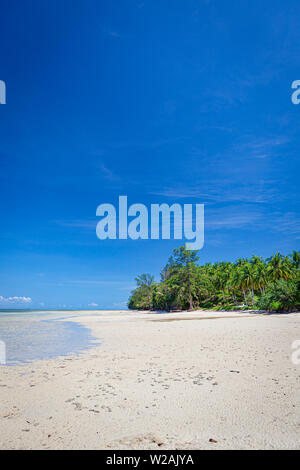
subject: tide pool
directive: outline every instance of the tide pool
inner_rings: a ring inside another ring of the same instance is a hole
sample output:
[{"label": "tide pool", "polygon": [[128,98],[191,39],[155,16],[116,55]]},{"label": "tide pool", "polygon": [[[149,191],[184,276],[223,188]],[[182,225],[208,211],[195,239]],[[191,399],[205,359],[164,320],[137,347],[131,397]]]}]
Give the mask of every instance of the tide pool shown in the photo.
[{"label": "tide pool", "polygon": [[43,311],[39,312],[29,311],[0,311],[0,341],[5,342],[6,356],[6,365],[13,365],[31,362],[32,360],[48,359],[60,356],[66,356],[77,354],[90,348],[100,343],[91,334],[89,329],[77,323],[65,320],[76,316],[75,312],[55,312]]}]

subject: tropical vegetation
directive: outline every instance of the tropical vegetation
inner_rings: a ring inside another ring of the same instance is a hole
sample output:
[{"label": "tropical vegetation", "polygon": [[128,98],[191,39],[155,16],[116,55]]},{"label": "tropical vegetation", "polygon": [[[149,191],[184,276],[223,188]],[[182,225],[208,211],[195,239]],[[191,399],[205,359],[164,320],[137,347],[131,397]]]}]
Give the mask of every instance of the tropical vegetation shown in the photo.
[{"label": "tropical vegetation", "polygon": [[137,288],[132,292],[128,302],[129,309],[146,310],[191,310],[199,308],[221,310],[252,309],[261,309],[269,311],[290,311],[300,309],[300,251],[294,251],[288,256],[277,253],[266,259],[255,255],[250,258],[240,258],[233,262],[224,261],[200,265],[197,251],[187,250],[182,246],[175,249],[161,273],[161,278],[159,282],[154,282],[154,277],[149,274],[142,274],[136,278]]}]

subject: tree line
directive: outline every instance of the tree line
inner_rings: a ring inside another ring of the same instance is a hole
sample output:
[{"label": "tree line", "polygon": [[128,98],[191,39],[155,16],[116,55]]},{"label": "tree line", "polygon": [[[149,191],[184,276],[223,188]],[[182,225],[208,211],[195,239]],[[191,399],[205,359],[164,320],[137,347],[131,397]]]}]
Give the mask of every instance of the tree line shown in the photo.
[{"label": "tree line", "polygon": [[277,253],[266,259],[255,255],[250,258],[240,258],[233,262],[219,262],[200,265],[197,251],[187,250],[182,246],[174,250],[166,265],[162,270],[160,282],[155,282],[153,276],[149,274],[141,274],[136,278],[137,286],[131,293],[128,303],[128,309],[147,310],[190,310],[201,308],[220,310],[253,309],[261,309],[269,311],[288,311],[300,309],[300,251],[294,251],[288,256]]}]

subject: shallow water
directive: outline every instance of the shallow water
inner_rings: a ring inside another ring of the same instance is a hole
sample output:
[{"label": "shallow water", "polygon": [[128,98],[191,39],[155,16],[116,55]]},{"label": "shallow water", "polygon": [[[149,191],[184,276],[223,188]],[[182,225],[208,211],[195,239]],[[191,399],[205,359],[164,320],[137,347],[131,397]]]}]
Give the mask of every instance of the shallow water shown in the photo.
[{"label": "shallow water", "polygon": [[65,320],[76,316],[76,312],[64,311],[57,312],[43,311],[38,312],[30,311],[0,311],[0,341],[5,343],[6,355],[5,353],[6,365],[13,365],[22,363],[26,363],[36,360],[53,358],[59,356],[65,356],[77,354],[94,346],[99,343],[91,334],[89,329],[77,323]]}]

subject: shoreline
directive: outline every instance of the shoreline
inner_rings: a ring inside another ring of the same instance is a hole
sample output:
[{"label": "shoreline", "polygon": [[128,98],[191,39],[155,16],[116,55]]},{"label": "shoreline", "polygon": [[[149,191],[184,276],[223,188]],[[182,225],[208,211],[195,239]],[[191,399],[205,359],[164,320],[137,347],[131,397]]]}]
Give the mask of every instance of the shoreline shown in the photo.
[{"label": "shoreline", "polygon": [[63,320],[77,322],[90,329],[91,335],[102,343],[77,355],[37,361],[19,366],[0,366],[0,449],[205,449],[300,448],[299,424],[300,420],[300,367],[291,363],[291,343],[300,337],[300,313],[257,314],[259,313],[207,311],[159,313],[140,311],[91,311],[87,314],[79,311],[77,316]]}]

